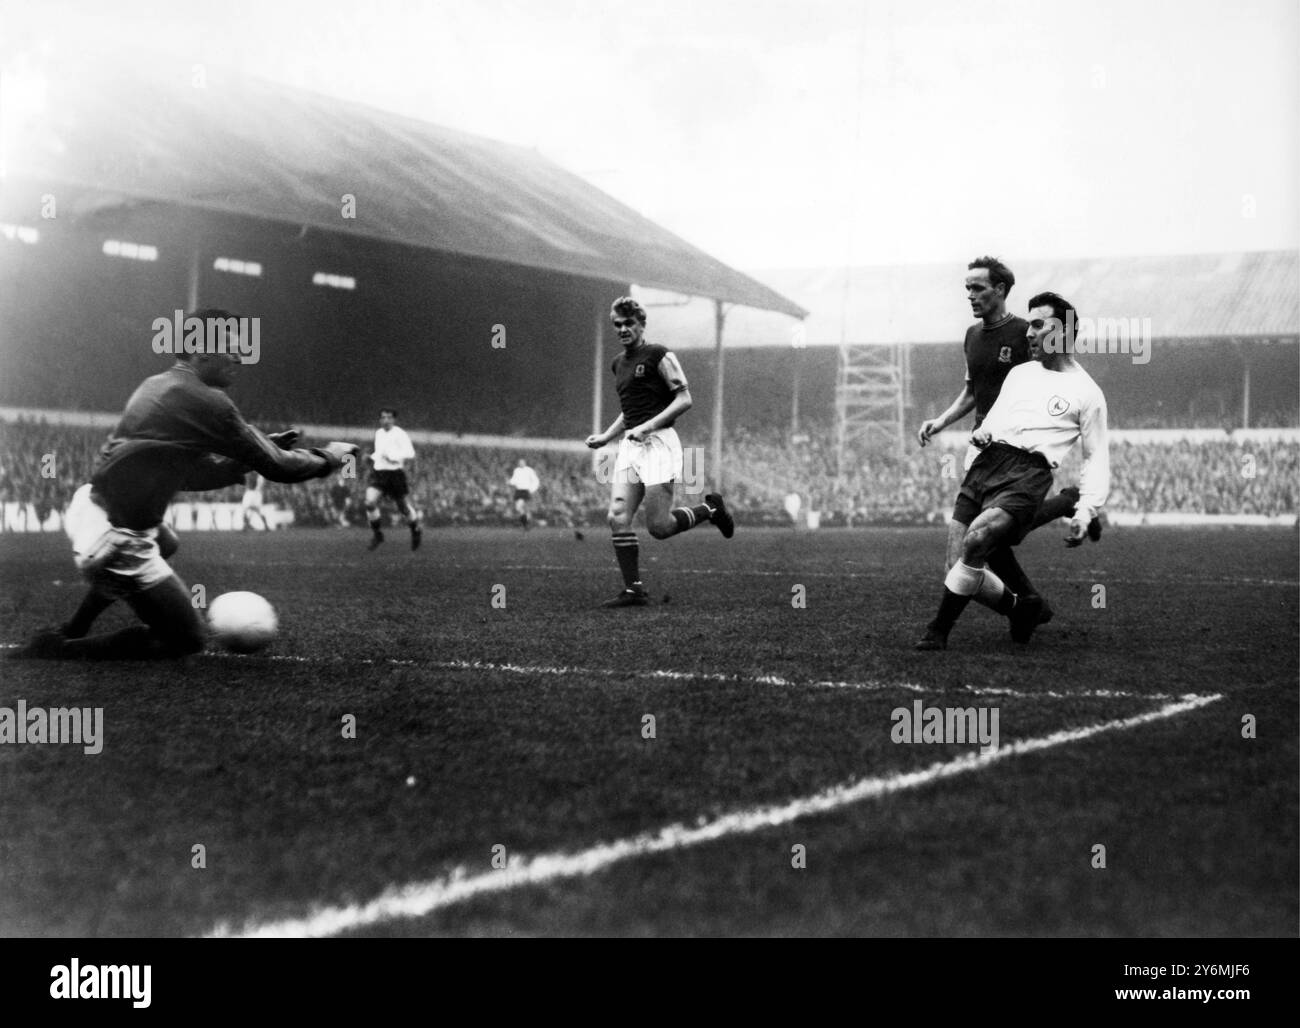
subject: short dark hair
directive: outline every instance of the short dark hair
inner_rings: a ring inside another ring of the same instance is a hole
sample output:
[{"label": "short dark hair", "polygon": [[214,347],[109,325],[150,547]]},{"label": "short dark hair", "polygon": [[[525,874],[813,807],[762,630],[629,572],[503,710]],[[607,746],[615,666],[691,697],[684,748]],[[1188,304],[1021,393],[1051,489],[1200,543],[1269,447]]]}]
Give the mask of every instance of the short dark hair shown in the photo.
[{"label": "short dark hair", "polygon": [[1042,306],[1048,306],[1052,308],[1054,317],[1064,326],[1071,323],[1077,326],[1078,318],[1077,310],[1073,305],[1058,294],[1048,291],[1037,294],[1030,299],[1028,306],[1029,310]]},{"label": "short dark hair", "polygon": [[398,416],[398,411],[394,408],[390,407],[382,407],[379,411],[380,415],[388,414],[392,415],[395,420]]},{"label": "short dark hair", "polygon": [[989,273],[990,283],[995,286],[1000,285],[1004,286],[1004,297],[1008,296],[1015,283],[1015,277],[1010,268],[997,257],[986,255],[975,258],[968,265],[968,270],[973,270],[979,268],[986,269]]},{"label": "short dark hair", "polygon": [[1037,294],[1030,299],[1028,307],[1031,312],[1035,307],[1048,306],[1053,310],[1053,318],[1060,324],[1061,339],[1066,352],[1073,353],[1078,327],[1078,314],[1074,306],[1058,294],[1048,291]]},{"label": "short dark hair", "polygon": [[[220,308],[203,307],[185,314],[182,324],[192,318],[196,318],[205,323],[205,333],[206,331],[206,322],[210,319],[226,320],[231,319],[238,320],[238,316],[227,310]],[[182,350],[173,355],[182,362],[188,362],[194,354]]]},{"label": "short dark hair", "polygon": [[647,321],[647,315],[644,307],[637,301],[628,295],[616,299],[611,306],[611,315],[629,316],[634,317],[643,327]]}]

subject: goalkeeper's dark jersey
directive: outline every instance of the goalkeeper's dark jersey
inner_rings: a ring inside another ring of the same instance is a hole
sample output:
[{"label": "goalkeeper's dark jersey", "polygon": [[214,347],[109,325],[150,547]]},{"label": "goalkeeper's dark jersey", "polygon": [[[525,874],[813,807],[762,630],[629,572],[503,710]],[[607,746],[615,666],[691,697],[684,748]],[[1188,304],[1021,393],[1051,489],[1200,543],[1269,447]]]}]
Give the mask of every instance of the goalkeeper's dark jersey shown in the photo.
[{"label": "goalkeeper's dark jersey", "polygon": [[1006,320],[994,328],[988,328],[981,322],[968,327],[964,343],[968,377],[975,397],[975,428],[978,428],[997,399],[1008,372],[1014,367],[1030,359],[1027,335],[1028,322],[1016,316],[1009,316]]},{"label": "goalkeeper's dark jersey", "polygon": [[204,384],[186,363],[178,363],[172,369],[146,379],[131,396],[115,430],[98,454],[91,482],[113,525],[134,530],[146,530],[160,523],[176,492],[214,489],[239,483],[251,469],[273,481],[297,482],[329,474],[331,466],[325,455],[309,450],[282,450],[261,432],[245,422],[232,401],[222,390]]},{"label": "goalkeeper's dark jersey", "polygon": [[637,427],[664,410],[672,401],[674,394],[687,387],[685,376],[676,360],[665,347],[655,344],[643,343],[635,349],[619,354],[612,366],[626,430]]}]

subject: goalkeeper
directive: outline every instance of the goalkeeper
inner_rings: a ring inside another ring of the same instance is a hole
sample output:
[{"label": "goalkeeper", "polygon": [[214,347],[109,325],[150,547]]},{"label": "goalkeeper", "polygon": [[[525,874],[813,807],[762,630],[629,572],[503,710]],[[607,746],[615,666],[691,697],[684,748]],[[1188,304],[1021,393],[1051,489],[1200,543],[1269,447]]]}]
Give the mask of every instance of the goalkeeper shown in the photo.
[{"label": "goalkeeper", "polygon": [[[202,650],[206,642],[205,623],[192,604],[189,589],[165,561],[176,548],[176,537],[161,521],[176,492],[213,490],[241,482],[251,470],[275,482],[294,483],[329,475],[357,456],[355,445],[335,441],[317,449],[293,449],[298,434],[295,430],[268,436],[246,422],[226,392],[240,363],[236,321],[228,312],[206,308],[191,315],[226,331],[226,345],[215,352],[180,354],[173,368],[145,380],[130,397],[119,423],[97,457],[90,482],[78,488],[65,515],[65,528],[73,544],[75,563],[91,588],[72,620],[60,628],[44,630],[11,656],[21,659],[170,659]],[[94,619],[117,599],[125,599],[143,624],[87,638]]]}]

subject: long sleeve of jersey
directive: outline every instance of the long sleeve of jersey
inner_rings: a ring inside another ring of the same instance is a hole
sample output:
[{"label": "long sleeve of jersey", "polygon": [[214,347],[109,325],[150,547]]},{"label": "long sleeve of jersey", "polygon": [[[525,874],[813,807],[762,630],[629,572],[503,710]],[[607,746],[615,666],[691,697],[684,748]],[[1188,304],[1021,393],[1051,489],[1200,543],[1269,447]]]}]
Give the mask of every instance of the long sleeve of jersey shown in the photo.
[{"label": "long sleeve of jersey", "polygon": [[1058,466],[1076,441],[1081,441],[1083,460],[1080,485],[1079,514],[1093,516],[1104,505],[1109,493],[1110,477],[1106,403],[1101,390],[1083,368],[1073,364],[1066,371],[1050,371],[1035,361],[1014,367],[1007,376],[998,397],[981,426],[992,438],[1046,457],[1053,468]]},{"label": "long sleeve of jersey", "polygon": [[1104,399],[1098,390],[1099,402],[1086,409],[1081,418],[1080,435],[1083,458],[1080,481],[1080,499],[1076,514],[1086,522],[1094,518],[1108,498],[1110,483],[1110,470],[1107,415],[1107,409]]},{"label": "long sleeve of jersey", "polygon": [[224,429],[210,446],[210,451],[227,458],[244,468],[241,477],[251,469],[271,481],[290,483],[300,482],[328,474],[333,469],[327,458],[313,450],[301,449],[283,450],[258,429],[244,421],[232,402],[223,416]]},{"label": "long sleeve of jersey", "polygon": [[208,491],[242,483],[248,474],[248,469],[239,462],[209,453],[205,458],[187,469],[180,486],[181,491]]},{"label": "long sleeve of jersey", "polygon": [[140,530],[158,524],[176,491],[218,488],[239,482],[250,469],[277,482],[298,482],[327,475],[334,465],[325,454],[307,449],[283,450],[244,419],[226,393],[203,384],[189,367],[179,366],[146,380],[133,394],[112,437],[100,451],[91,480],[107,506],[113,525]]}]

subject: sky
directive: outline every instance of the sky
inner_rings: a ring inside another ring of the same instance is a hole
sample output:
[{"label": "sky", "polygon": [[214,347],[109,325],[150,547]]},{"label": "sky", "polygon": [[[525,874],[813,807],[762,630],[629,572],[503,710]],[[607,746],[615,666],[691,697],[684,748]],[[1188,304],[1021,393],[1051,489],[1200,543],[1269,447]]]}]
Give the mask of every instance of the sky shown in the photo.
[{"label": "sky", "polygon": [[533,148],[735,268],[747,269],[964,261],[989,251],[1011,260],[1300,248],[1300,7],[1294,0],[1095,0],[1002,0],[990,6],[939,0],[745,0],[564,0],[445,2],[304,0],[118,0],[112,3],[0,0],[0,45],[88,46],[110,56],[128,46],[248,73]]}]

